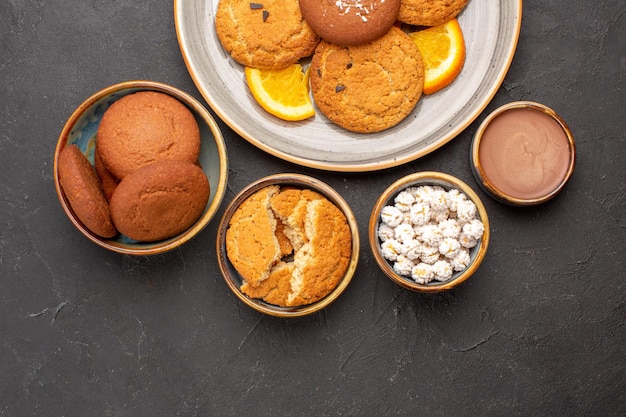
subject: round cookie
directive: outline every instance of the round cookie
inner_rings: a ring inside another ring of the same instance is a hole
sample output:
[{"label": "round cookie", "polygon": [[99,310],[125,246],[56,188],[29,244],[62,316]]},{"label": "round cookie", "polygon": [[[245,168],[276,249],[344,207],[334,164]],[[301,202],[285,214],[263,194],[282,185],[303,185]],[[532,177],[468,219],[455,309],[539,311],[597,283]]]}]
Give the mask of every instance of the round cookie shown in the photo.
[{"label": "round cookie", "polygon": [[299,0],[300,8],[305,19],[316,33],[325,41],[338,45],[357,45],[372,41],[384,35],[396,21],[400,6],[400,0]]},{"label": "round cookie", "polygon": [[382,131],[399,123],[412,111],[422,94],[424,78],[424,68],[421,55],[412,40],[400,28],[392,27],[383,37],[364,45],[341,47],[322,41],[316,50],[312,60],[310,80],[313,97],[320,111],[334,123],[353,132],[366,133]]},{"label": "round cookie", "polygon": [[[320,194],[312,190],[289,188],[280,189],[276,186],[270,186],[257,191],[243,202],[230,219],[226,237],[227,256],[244,279],[240,288],[244,294],[278,306],[289,307],[310,304],[323,298],[334,289],[345,274],[352,254],[352,238],[346,217],[334,204]],[[293,251],[293,258],[282,258],[280,247],[275,235],[279,224],[283,224],[286,237],[290,240]]]},{"label": "round cookie", "polygon": [[118,185],[110,200],[110,209],[113,223],[120,232],[130,238],[138,241],[149,242],[157,241],[172,237],[184,231],[194,224],[204,211],[210,195],[210,186],[206,175],[196,164],[178,160],[162,160],[142,167],[127,175]]},{"label": "round cookie", "polygon": [[398,16],[399,21],[407,24],[421,26],[434,26],[442,24],[458,15],[468,3],[468,0],[401,0],[401,4]]},{"label": "round cookie", "polygon": [[119,182],[108,170],[104,164],[96,146],[94,153],[94,166],[100,180],[106,198],[109,201],[113,193]]},{"label": "round cookie", "polygon": [[116,101],[107,109],[102,118],[97,131],[97,148],[103,163],[111,174],[120,180],[130,173],[143,166],[164,159],[173,159],[193,162],[197,160],[200,150],[200,132],[198,124],[190,110],[178,100],[164,93],[149,91],[141,91],[123,97]]},{"label": "round cookie", "polygon": [[98,177],[93,167],[89,161],[76,145],[68,145],[60,152],[58,160],[58,169],[59,181],[65,195],[73,211],[80,221],[93,233],[104,238],[113,238],[117,232],[111,220],[109,205],[104,194]]},{"label": "round cookie", "polygon": [[264,0],[257,3],[237,0],[219,0],[215,20],[217,36],[225,50],[230,54],[235,61],[245,66],[263,69],[282,69],[298,62],[301,58],[309,56],[313,53],[319,40],[318,36],[303,18],[297,0]]}]

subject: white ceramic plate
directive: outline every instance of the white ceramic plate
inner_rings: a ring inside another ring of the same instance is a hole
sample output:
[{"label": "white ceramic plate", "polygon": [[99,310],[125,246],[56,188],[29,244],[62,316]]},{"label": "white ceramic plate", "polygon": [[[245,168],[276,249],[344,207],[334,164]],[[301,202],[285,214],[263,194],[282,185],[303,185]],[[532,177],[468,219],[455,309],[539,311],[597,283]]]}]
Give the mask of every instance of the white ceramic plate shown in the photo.
[{"label": "white ceramic plate", "polygon": [[471,0],[458,18],[466,40],[466,63],[459,77],[446,89],[421,99],[411,114],[397,126],[379,133],[359,134],[347,131],[333,124],[319,111],[314,118],[300,122],[286,122],[266,113],[254,100],[246,85],[242,66],[237,63],[223,50],[215,32],[214,18],[218,0],[175,0],[175,21],[178,41],[189,72],[201,94],[219,117],[241,136],[259,148],[282,159],[313,168],[336,171],[371,171],[399,165],[426,155],[451,140],[475,120],[492,98],[502,83],[514,55],[521,25],[522,0]]}]

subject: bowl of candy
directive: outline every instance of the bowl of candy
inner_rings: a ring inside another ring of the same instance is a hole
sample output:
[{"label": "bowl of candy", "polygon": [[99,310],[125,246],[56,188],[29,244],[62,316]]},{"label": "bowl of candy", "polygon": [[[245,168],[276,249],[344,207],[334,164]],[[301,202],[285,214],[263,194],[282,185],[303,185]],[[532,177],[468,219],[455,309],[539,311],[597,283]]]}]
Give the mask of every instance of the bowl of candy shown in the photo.
[{"label": "bowl of candy", "polygon": [[418,172],[399,179],[392,184],[380,195],[371,213],[368,231],[370,247],[377,264],[384,274],[399,286],[418,292],[437,292],[450,289],[467,280],[477,270],[484,258],[488,248],[490,233],[488,216],[484,205],[473,189],[456,177],[440,172]]}]

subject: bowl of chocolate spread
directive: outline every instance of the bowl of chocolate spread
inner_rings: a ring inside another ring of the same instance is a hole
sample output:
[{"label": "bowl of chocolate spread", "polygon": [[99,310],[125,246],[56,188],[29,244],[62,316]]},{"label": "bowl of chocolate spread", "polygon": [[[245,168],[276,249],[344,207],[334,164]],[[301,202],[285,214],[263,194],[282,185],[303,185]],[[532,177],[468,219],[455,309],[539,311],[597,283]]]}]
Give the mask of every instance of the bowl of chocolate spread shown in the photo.
[{"label": "bowl of chocolate spread", "polygon": [[562,118],[552,109],[542,104],[528,101],[520,101],[504,105],[492,112],[480,125],[473,139],[471,150],[472,169],[475,177],[484,190],[495,199],[507,204],[517,206],[526,206],[539,204],[551,199],[561,191],[573,173],[576,156],[575,142],[570,130]]}]

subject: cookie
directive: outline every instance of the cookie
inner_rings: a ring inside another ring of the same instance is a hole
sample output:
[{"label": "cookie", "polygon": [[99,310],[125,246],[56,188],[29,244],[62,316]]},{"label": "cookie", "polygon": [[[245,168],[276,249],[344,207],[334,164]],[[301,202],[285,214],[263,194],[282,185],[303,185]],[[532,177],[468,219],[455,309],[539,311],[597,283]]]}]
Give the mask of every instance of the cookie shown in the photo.
[{"label": "cookie", "polygon": [[320,37],[328,42],[338,45],[357,45],[372,41],[384,35],[396,21],[400,6],[400,0],[299,0],[300,8],[303,16],[310,26]]},{"label": "cookie", "polygon": [[331,292],[338,284],[344,275],[350,261],[352,244],[350,230],[345,217],[337,207],[326,199],[310,201],[307,205],[305,224],[305,232],[307,241],[299,251],[295,253],[294,260],[295,266],[291,283],[291,292],[288,297],[287,304],[293,306],[308,304],[318,301]]},{"label": "cookie", "polygon": [[248,197],[235,211],[229,222],[229,227],[226,233],[226,244],[227,256],[235,268],[250,285],[255,286],[268,278],[271,269],[282,257],[281,247],[275,234],[277,222],[270,208],[270,198],[280,190],[278,186],[265,187]]},{"label": "cookie", "polygon": [[422,94],[424,79],[424,68],[421,54],[411,39],[400,28],[392,27],[383,37],[363,45],[341,47],[322,40],[312,58],[310,81],[313,97],[320,111],[334,123],[350,131],[362,133],[378,132],[389,128],[399,123],[412,111]]},{"label": "cookie", "polygon": [[419,26],[434,26],[442,24],[458,15],[464,8],[467,4],[469,0],[401,0],[400,9],[398,15],[398,21],[408,24]]},{"label": "cookie", "polygon": [[288,300],[291,289],[291,282],[295,265],[294,263],[280,262],[271,269],[267,279],[263,281],[256,286],[252,285],[247,281],[242,284],[241,291],[248,296],[253,298],[262,299],[268,303],[280,306],[288,306]]},{"label": "cookie", "polygon": [[282,232],[289,240],[294,250],[297,251],[302,247],[307,240],[305,232],[305,218],[308,203],[314,200],[324,199],[322,195],[314,191],[306,189],[293,189],[285,188],[279,193],[273,196],[270,202],[270,206],[276,216],[283,226]]},{"label": "cookie", "polygon": [[104,164],[96,146],[94,153],[94,166],[100,180],[105,196],[109,201],[113,193],[119,182],[109,171]]},{"label": "cookie", "polygon": [[142,167],[127,175],[118,185],[110,200],[110,210],[113,223],[121,233],[134,240],[146,242],[154,242],[175,236],[192,226],[203,213],[210,195],[210,185],[204,172],[194,163],[177,160],[162,160]]},{"label": "cookie", "polygon": [[72,210],[76,216],[84,225],[88,229],[96,235],[106,238],[112,238],[118,234],[112,222],[108,202],[105,196],[100,182],[94,168],[86,157],[76,145],[68,145],[60,152],[58,160],[58,167],[59,182]]},{"label": "cookie", "polygon": [[114,102],[104,113],[97,131],[97,148],[103,163],[114,177],[121,180],[128,174],[145,165],[164,159],[173,159],[193,162],[197,160],[200,150],[200,131],[197,121],[189,109],[178,100],[164,93],[149,91],[141,91],[123,97]]},{"label": "cookie", "polygon": [[319,40],[318,36],[303,18],[297,0],[262,0],[257,3],[237,0],[219,0],[215,18],[216,34],[223,47],[235,61],[245,66],[263,69],[281,69],[296,63],[302,58],[312,55]]},{"label": "cookie", "polygon": [[[352,248],[351,232],[344,215],[337,207],[322,195],[312,190],[290,188],[280,189],[276,186],[270,186],[256,192],[241,204],[231,218],[226,236],[227,256],[242,277],[241,291],[250,297],[261,299],[271,304],[286,307],[305,305],[320,300],[332,291],[343,277],[350,261]],[[293,256],[285,258],[276,235],[277,227],[283,227],[282,235],[288,238],[293,249]]]}]

